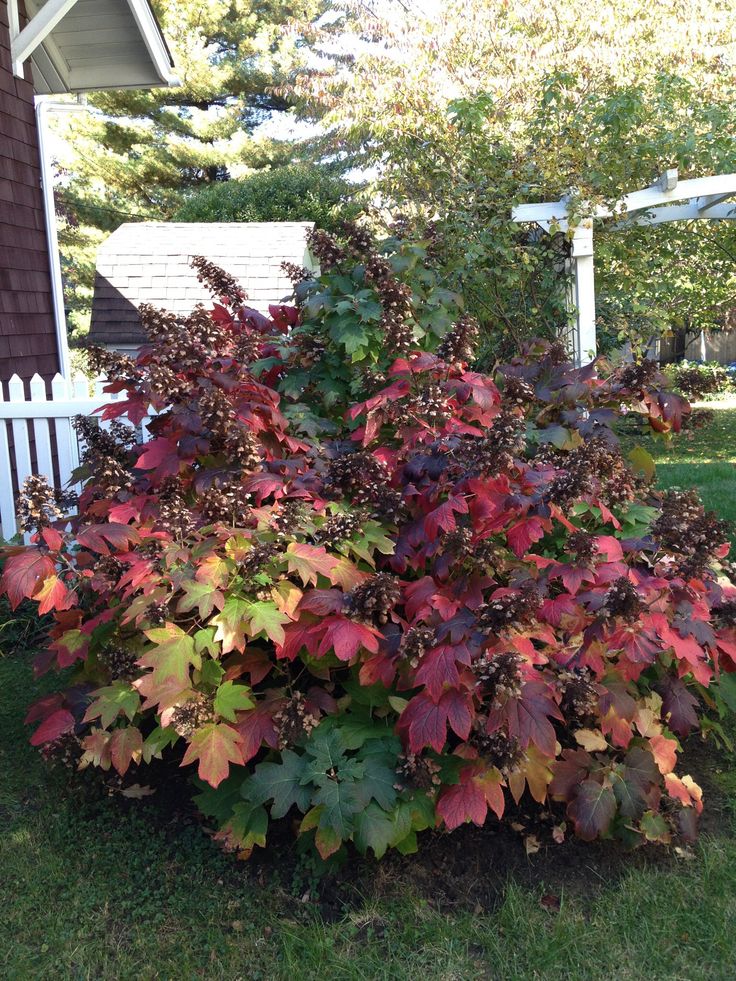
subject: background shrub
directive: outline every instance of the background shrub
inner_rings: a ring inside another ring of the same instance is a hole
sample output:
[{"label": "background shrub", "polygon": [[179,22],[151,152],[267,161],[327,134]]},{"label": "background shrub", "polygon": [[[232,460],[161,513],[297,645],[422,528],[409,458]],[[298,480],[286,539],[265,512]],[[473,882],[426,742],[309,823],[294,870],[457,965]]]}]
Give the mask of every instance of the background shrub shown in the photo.
[{"label": "background shrub", "polygon": [[702,363],[683,361],[666,366],[664,370],[666,375],[675,390],[681,393],[690,399],[699,400],[721,397],[736,391],[736,386],[733,373],[723,366],[716,362],[708,362]]},{"label": "background shrub", "polygon": [[[723,710],[717,677],[736,668],[736,591],[728,585],[727,528],[689,492],[655,492],[650,458],[640,449],[624,460],[613,428],[622,406],[643,415],[656,432],[678,431],[687,403],[663,389],[655,364],[571,368],[559,346],[538,342],[490,376],[469,370],[478,325],[462,315],[427,352],[415,339],[424,312],[414,292],[362,231],[351,227],[343,244],[322,236],[323,291],[349,291],[362,274],[377,305],[364,318],[386,343],[359,345],[352,398],[293,380],[328,351],[353,343],[355,302],[339,301],[330,317],[321,306],[272,307],[270,319],[244,308],[237,283],[202,259],[195,263],[220,303],[182,318],[144,307],[141,315],[152,343],[135,360],[99,351],[112,391],[128,396],[105,409],[109,431],[80,422],[87,447],[79,478],[85,483],[72,535],[62,532],[58,503],[38,479],[26,487],[20,517],[37,534],[33,547],[9,549],[0,587],[15,605],[30,596],[56,619],[50,646],[37,660],[37,670],[70,669],[69,686],[33,705],[27,721],[38,724],[31,739],[52,759],[116,774],[114,786],[131,797],[143,790],[150,761],[159,758],[198,768],[199,806],[218,826],[218,839],[244,856],[266,843],[270,823],[287,818],[324,858],[343,853],[348,842],[379,857],[390,847],[411,853],[424,829],[503,818],[517,802],[546,814],[554,841],[573,832],[585,840],[616,835],[631,843],[693,838],[702,804],[700,787],[676,769],[681,740],[699,725],[702,697]],[[129,426],[143,417],[155,406],[151,441],[139,446]]]},{"label": "background shrub", "polygon": [[255,173],[247,177],[215,183],[191,196],[173,215],[173,221],[194,222],[223,222],[312,221],[320,228],[335,229],[344,219],[356,216],[360,210],[359,196],[360,186],[347,181],[340,175],[318,165],[293,164]]}]

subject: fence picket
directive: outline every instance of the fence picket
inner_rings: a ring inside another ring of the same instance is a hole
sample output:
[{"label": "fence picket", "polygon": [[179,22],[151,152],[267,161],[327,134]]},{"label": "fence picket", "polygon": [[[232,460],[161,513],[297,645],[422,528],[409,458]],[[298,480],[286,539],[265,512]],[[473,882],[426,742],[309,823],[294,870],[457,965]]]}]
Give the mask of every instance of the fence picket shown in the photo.
[{"label": "fence picket", "polygon": [[[72,473],[79,465],[79,441],[71,421],[71,417],[59,417],[54,419],[60,480],[63,490],[66,486]],[[57,374],[52,381],[52,397],[54,401],[65,402],[73,398],[73,393],[69,390],[71,386],[67,382],[61,375]],[[82,489],[78,484],[74,489],[78,492]]]},{"label": "fence picket", "polygon": [[[0,418],[0,538],[9,539],[14,535],[16,530],[15,504],[13,494],[11,474],[11,463],[7,430],[7,424],[5,418]],[[0,384],[0,404],[4,401],[2,388]]]},{"label": "fence picket", "polygon": [[[19,488],[32,473],[32,466],[27,418],[13,418],[11,422],[14,445],[14,452],[18,484]],[[24,403],[25,397],[23,381],[15,373],[11,378],[8,385],[10,403]]]},{"label": "fence picket", "polygon": [[[26,398],[22,380],[15,374],[8,383],[9,399],[5,401],[0,386],[0,538],[9,539],[16,534],[15,502],[13,492],[13,473],[19,486],[34,472],[44,474],[52,485],[65,489],[69,487],[70,477],[79,465],[84,443],[77,435],[72,424],[73,418],[78,415],[99,417],[96,411],[109,402],[120,401],[124,396],[120,393],[111,394],[102,392],[105,381],[98,381],[91,395],[89,380],[79,374],[71,381],[57,374],[51,383],[51,400],[47,399],[44,381],[36,374],[30,382],[30,399]],[[55,478],[51,436],[51,419],[56,440],[56,453],[58,464],[58,484]],[[150,414],[139,428],[143,442],[151,438],[147,427],[151,420]],[[30,438],[31,431],[34,437],[36,465],[34,469]],[[11,451],[7,421],[12,427],[13,446]],[[73,489],[78,491],[82,488],[77,484]]]},{"label": "fence picket", "polygon": [[[50,485],[54,486],[54,478],[53,459],[48,418],[34,418],[32,422],[33,426],[38,472],[46,477]],[[31,402],[46,402],[46,389],[44,380],[36,373],[32,378],[30,384]]]}]

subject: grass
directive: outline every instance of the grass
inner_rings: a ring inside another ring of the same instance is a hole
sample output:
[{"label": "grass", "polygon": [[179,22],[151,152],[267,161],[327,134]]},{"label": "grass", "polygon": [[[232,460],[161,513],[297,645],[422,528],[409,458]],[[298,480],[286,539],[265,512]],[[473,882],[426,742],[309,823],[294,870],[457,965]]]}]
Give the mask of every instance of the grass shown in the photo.
[{"label": "grass", "polygon": [[662,487],[697,487],[706,506],[718,512],[722,517],[736,522],[736,396],[721,401],[694,404],[714,412],[714,422],[703,429],[684,433],[667,441],[660,438],[646,437],[639,442],[649,450],[656,462],[658,484]]},{"label": "grass", "polygon": [[[474,979],[621,979],[731,979],[736,960],[736,776],[726,760],[725,772],[713,774],[722,795],[711,807],[711,821],[690,862],[670,857],[660,862],[624,861],[620,875],[609,878],[598,852],[591,849],[587,890],[573,879],[548,882],[542,865],[538,882],[509,880],[494,910],[437,910],[406,881],[399,890],[376,890],[371,873],[363,885],[364,894],[329,923],[315,904],[301,899],[309,884],[308,866],[299,881],[262,885],[248,868],[221,854],[196,825],[170,831],[149,820],[145,808],[122,810],[118,801],[80,802],[43,766],[30,746],[22,720],[27,703],[51,682],[35,683],[26,657],[11,654],[0,661],[0,977],[14,981],[42,979],[229,979],[364,981],[371,979],[442,981]],[[736,402],[709,406],[718,414],[714,427],[666,446],[645,440],[658,462],[658,480],[664,486],[697,484],[710,506],[736,519]],[[539,900],[553,888],[560,896],[560,912],[549,912]]]}]

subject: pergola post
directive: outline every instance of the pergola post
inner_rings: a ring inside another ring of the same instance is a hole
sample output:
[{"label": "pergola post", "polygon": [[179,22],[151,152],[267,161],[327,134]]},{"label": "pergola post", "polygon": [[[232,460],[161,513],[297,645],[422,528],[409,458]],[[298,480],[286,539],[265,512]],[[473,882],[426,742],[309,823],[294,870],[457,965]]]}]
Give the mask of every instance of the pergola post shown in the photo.
[{"label": "pergola post", "polygon": [[568,310],[573,331],[573,357],[576,365],[581,366],[589,363],[595,359],[597,351],[596,330],[594,267],[593,224],[592,219],[585,219],[574,229],[571,252],[571,286],[568,292]]}]

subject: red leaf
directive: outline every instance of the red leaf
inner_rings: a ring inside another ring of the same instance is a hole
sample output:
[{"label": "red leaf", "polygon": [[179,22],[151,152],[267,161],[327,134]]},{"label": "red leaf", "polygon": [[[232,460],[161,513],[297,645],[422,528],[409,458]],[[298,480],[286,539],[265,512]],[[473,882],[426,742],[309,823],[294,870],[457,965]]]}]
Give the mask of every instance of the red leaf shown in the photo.
[{"label": "red leaf", "polygon": [[238,721],[235,726],[242,740],[241,751],[243,760],[246,764],[257,754],[264,743],[271,748],[275,749],[278,744],[278,730],[272,718],[282,705],[282,699],[274,700],[259,704],[255,708],[239,713]]},{"label": "red leaf", "polygon": [[549,757],[555,757],[556,736],[554,728],[548,718],[553,717],[562,721],[563,718],[556,703],[552,698],[548,685],[543,682],[532,681],[524,684],[520,698],[509,702],[507,706],[507,713],[510,735],[518,738],[521,748],[525,749],[531,741],[544,754]]},{"label": "red leaf", "polygon": [[616,562],[623,560],[623,552],[621,544],[619,540],[612,536],[600,536],[595,539],[595,543],[598,554],[605,555],[608,562]]},{"label": "red leaf", "polygon": [[436,704],[427,692],[423,692],[413,698],[400,717],[399,724],[402,729],[408,728],[409,745],[411,752],[418,753],[428,745],[440,753],[445,743],[448,723],[461,739],[467,739],[472,721],[472,716],[470,696],[454,689],[444,693]]},{"label": "red leaf", "polygon": [[165,465],[167,470],[175,460],[177,471],[180,461],[177,454],[176,444],[168,437],[157,437],[145,444],[142,452],[135,463],[134,468],[142,470],[153,470]]},{"label": "red leaf", "polygon": [[41,536],[44,541],[50,550],[57,551],[62,547],[64,539],[60,533],[55,529],[51,527],[44,527],[41,532]]},{"label": "red leaf", "polygon": [[55,610],[67,610],[76,605],[77,599],[76,593],[68,589],[63,581],[54,574],[45,578],[33,594],[33,599],[39,603],[38,612],[42,615]]},{"label": "red leaf", "polygon": [[142,753],[143,743],[142,734],[136,726],[124,726],[113,731],[109,744],[112,763],[117,772],[122,776],[126,773],[132,761],[139,761]]},{"label": "red leaf", "polygon": [[576,834],[585,841],[591,841],[602,834],[608,829],[616,811],[616,800],[613,790],[591,779],[586,779],[579,785],[576,796],[568,806],[567,811],[574,823]]},{"label": "red leaf", "polygon": [[327,628],[318,649],[318,654],[323,655],[332,649],[340,661],[350,661],[362,647],[374,654],[378,651],[380,634],[372,628],[349,619],[346,617],[340,616],[331,618],[327,622]]},{"label": "red leaf", "polygon": [[74,728],[75,722],[74,716],[66,709],[59,709],[45,719],[34,733],[30,740],[31,745],[36,746],[53,741],[63,734],[69,732]]},{"label": "red leaf", "polygon": [[304,624],[299,622],[285,625],[284,630],[285,637],[282,645],[276,645],[277,657],[281,659],[294,660],[304,646],[311,655],[315,654],[323,624]]},{"label": "red leaf", "polygon": [[260,507],[265,498],[278,491],[283,490],[284,482],[282,477],[266,472],[255,474],[247,478],[243,485],[246,492],[255,494],[257,503]]},{"label": "red leaf", "polygon": [[339,613],[343,606],[343,592],[335,589],[314,589],[305,594],[298,607],[298,612],[310,612],[320,616],[326,616],[332,614]]},{"label": "red leaf", "polygon": [[551,765],[553,777],[549,787],[550,795],[559,800],[570,800],[573,796],[576,788],[588,775],[594,764],[593,759],[587,751],[580,749],[564,749],[563,754],[563,759],[554,760]]},{"label": "red leaf", "polygon": [[522,558],[532,544],[540,540],[544,534],[544,521],[538,517],[528,517],[522,519],[510,528],[507,533],[508,542],[518,559]]},{"label": "red leaf", "polygon": [[439,798],[436,808],[438,817],[442,819],[449,830],[453,830],[462,824],[471,821],[478,826],[483,826],[489,806],[501,819],[504,808],[504,799],[500,775],[497,771],[479,772],[475,766],[469,766],[461,770],[459,783],[446,789]]},{"label": "red leaf", "polygon": [[456,529],[456,524],[454,512],[463,513],[468,513],[468,503],[464,497],[451,497],[446,501],[426,516],[424,526],[426,534],[431,540],[435,540],[440,529],[450,532]]},{"label": "red leaf", "polygon": [[546,600],[541,604],[540,611],[540,618],[555,627],[559,626],[563,615],[575,615],[577,611],[577,605],[573,597],[562,593],[560,596]]},{"label": "red leaf", "polygon": [[128,549],[130,544],[138,544],[141,540],[139,534],[133,526],[110,522],[103,524],[91,525],[78,531],[76,537],[79,544],[103,555],[110,555],[108,544],[118,551],[124,551]]},{"label": "red leaf", "polygon": [[20,552],[9,556],[6,560],[2,576],[0,580],[0,593],[6,593],[13,611],[23,599],[31,597],[45,578],[54,574],[55,570],[54,562],[47,555],[36,548],[27,548]]},{"label": "red leaf", "polygon": [[421,665],[416,676],[416,684],[424,685],[433,699],[439,699],[444,689],[457,686],[459,679],[459,673],[457,667],[457,661],[469,666],[471,658],[468,648],[464,645],[451,646],[443,645],[427,652],[422,659]]},{"label": "red leaf", "polygon": [[61,692],[56,692],[43,697],[32,704],[24,720],[25,724],[31,724],[51,714],[51,712],[61,708],[64,698]]},{"label": "red leaf", "polygon": [[696,697],[688,690],[683,682],[678,679],[667,677],[658,688],[663,700],[662,711],[669,727],[676,735],[685,738],[692,730],[698,726],[698,717],[696,711],[699,703]]}]

